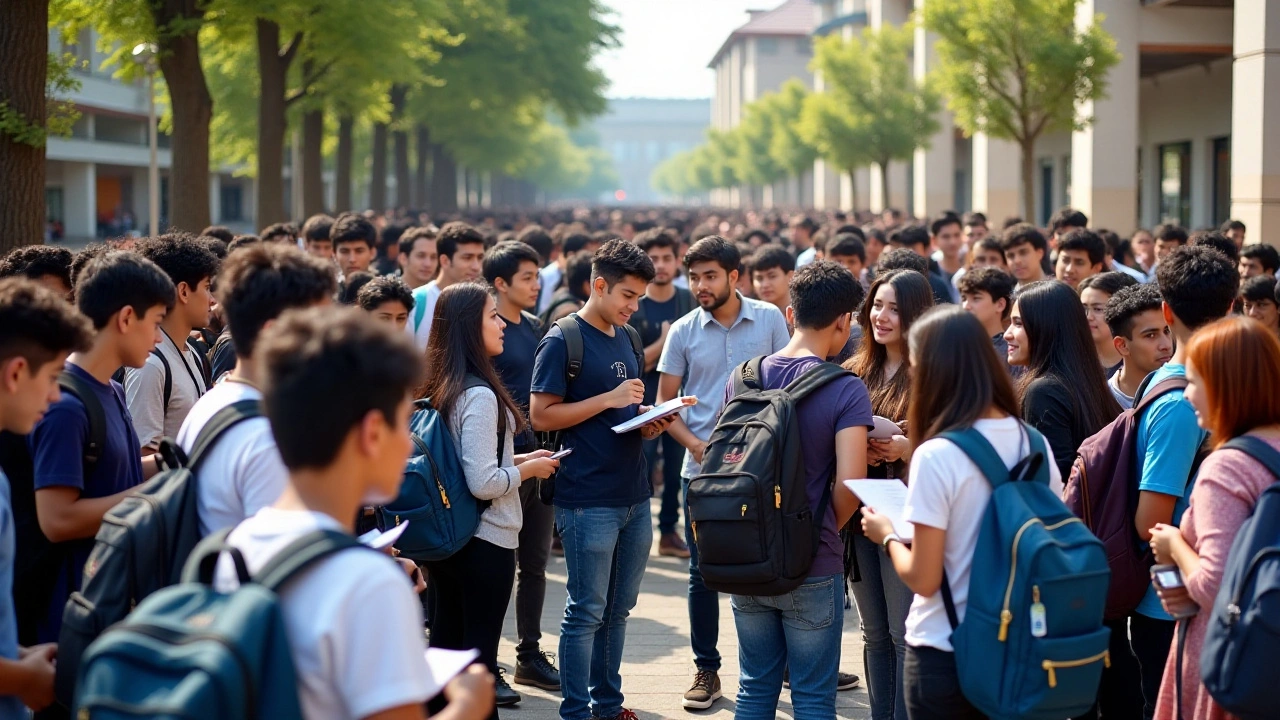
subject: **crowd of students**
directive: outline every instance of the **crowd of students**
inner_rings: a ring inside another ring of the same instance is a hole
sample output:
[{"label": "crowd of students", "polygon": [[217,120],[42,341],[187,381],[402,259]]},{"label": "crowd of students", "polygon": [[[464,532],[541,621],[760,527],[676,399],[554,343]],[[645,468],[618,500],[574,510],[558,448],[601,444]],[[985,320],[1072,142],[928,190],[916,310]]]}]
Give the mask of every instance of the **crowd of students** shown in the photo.
[{"label": "crowd of students", "polygon": [[[681,498],[698,476],[722,407],[735,396],[734,369],[761,355],[759,384],[779,390],[829,360],[851,371],[796,405],[810,506],[831,493],[807,580],[786,595],[732,595],[740,671],[736,718],[772,718],[787,684],[795,718],[834,718],[836,693],[861,683],[838,668],[847,591],[857,612],[873,719],[984,717],[963,694],[951,630],[966,616],[975,549],[991,483],[948,434],[974,429],[1010,469],[1029,456],[1028,439],[1043,436],[1050,486],[1060,494],[1084,445],[1136,406],[1130,533],[1184,576],[1183,591],[1149,589],[1137,605],[1109,619],[1109,656],[1089,718],[1225,718],[1199,678],[1199,647],[1234,534],[1273,477],[1253,456],[1221,445],[1246,433],[1280,449],[1280,321],[1276,249],[1244,242],[1243,224],[1190,234],[1171,224],[1123,240],[1064,207],[1046,230],[1014,220],[997,232],[980,213],[905,224],[899,214],[812,217],[662,210],[477,216],[436,225],[401,213],[324,215],[238,237],[222,227],[90,247],[76,254],[49,245],[18,248],[0,264],[0,486],[0,718],[65,715],[52,693],[64,605],[82,585],[93,540],[110,509],[165,467],[162,438],[189,453],[226,408],[257,401],[264,411],[230,428],[201,456],[196,485],[200,536],[226,531],[252,575],[307,532],[366,530],[395,495],[413,446],[408,427],[425,402],[442,417],[481,515],[473,536],[453,555],[423,563],[353,550],[320,561],[280,595],[305,717],[424,717],[489,718],[521,700],[497,663],[504,618],[514,591],[517,638],[514,683],[561,691],[564,720],[627,719],[620,671],[627,627],[654,542],[650,498],[659,497],[657,553],[689,560],[688,607],[694,675],[682,706],[702,711],[722,697],[719,594],[703,581],[694,522]],[[903,479],[914,541],[902,543],[890,521],[831,478]],[[433,700],[422,692],[424,621],[431,647],[479,650],[478,662]],[[555,655],[544,649],[541,621],[550,553],[565,557],[567,597]],[[699,399],[681,413],[618,435],[612,427],[681,395]],[[1177,678],[1175,616],[1187,626],[1188,659]],[[899,432],[871,439],[876,415],[896,424]],[[237,574],[224,562],[215,585],[230,593]]]}]

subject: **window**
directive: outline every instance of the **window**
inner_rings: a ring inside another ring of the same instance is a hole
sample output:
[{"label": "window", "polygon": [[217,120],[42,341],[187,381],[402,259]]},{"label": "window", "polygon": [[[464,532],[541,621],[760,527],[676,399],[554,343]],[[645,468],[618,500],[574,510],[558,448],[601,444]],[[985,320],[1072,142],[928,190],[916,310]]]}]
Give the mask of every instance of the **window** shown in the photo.
[{"label": "window", "polygon": [[222,185],[220,189],[220,219],[225,222],[243,221],[243,187],[239,184],[234,185]]},{"label": "window", "polygon": [[661,158],[661,143],[656,140],[650,140],[645,143],[646,160],[651,163],[657,163]]},{"label": "window", "polygon": [[807,56],[812,54],[812,46],[811,39],[807,37],[801,37],[796,40],[796,53],[803,56]]},{"label": "window", "polygon": [[760,37],[756,39],[758,53],[761,55],[777,55],[779,47],[778,40],[776,37]]},{"label": "window", "polygon": [[1160,166],[1160,212],[1161,222],[1175,222],[1185,226],[1190,225],[1190,169],[1191,142],[1160,145],[1158,151]]},{"label": "window", "polygon": [[1219,225],[1230,218],[1231,195],[1231,137],[1221,137],[1213,140],[1213,162],[1214,224]]},{"label": "window", "polygon": [[50,222],[56,222],[61,223],[65,221],[64,198],[64,192],[62,187],[46,187],[45,192],[46,214],[46,220]]}]

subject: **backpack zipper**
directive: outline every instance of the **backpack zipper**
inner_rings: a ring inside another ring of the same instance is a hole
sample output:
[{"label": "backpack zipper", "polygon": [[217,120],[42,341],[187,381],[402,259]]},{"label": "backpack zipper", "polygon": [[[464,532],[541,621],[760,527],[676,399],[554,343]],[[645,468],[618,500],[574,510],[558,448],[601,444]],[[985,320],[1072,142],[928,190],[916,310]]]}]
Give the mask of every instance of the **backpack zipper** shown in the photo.
[{"label": "backpack zipper", "polygon": [[[1011,551],[1011,566],[1002,609],[1000,616],[1000,625],[998,635],[998,640],[1004,643],[1007,639],[1009,626],[1013,620],[1013,616],[1010,610],[1011,597],[1016,578],[1017,568],[1017,556],[1019,543],[1026,530],[1031,526],[1038,523],[1043,525],[1043,521],[1038,518],[1031,518],[1022,525],[1017,532],[1013,541]],[[1051,531],[1073,522],[1083,522],[1078,518],[1073,517],[1043,528],[1047,531]]]},{"label": "backpack zipper", "polygon": [[1048,684],[1051,689],[1056,687],[1056,670],[1080,667],[1094,663],[1100,660],[1104,661],[1104,667],[1110,668],[1109,650],[1105,650],[1091,657],[1082,659],[1067,661],[1055,661],[1046,659],[1042,663],[1042,667],[1048,674]]},{"label": "backpack zipper", "polygon": [[775,509],[781,509],[781,490],[780,485],[775,484],[774,489]]}]

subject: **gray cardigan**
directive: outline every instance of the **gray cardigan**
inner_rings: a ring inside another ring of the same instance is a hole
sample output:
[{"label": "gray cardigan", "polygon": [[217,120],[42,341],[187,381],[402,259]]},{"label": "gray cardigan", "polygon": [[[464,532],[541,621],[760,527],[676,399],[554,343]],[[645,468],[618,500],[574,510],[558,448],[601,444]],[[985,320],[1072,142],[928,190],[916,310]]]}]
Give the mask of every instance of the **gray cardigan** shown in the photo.
[{"label": "gray cardigan", "polygon": [[475,536],[503,548],[514,549],[518,547],[518,536],[522,526],[522,507],[519,494],[521,482],[519,469],[515,467],[512,430],[515,421],[508,412],[507,430],[503,439],[502,466],[499,466],[497,453],[498,403],[496,395],[488,387],[476,387],[467,390],[460,396],[450,414],[448,426],[464,471],[466,482],[472,494],[479,499],[493,502],[483,513]]}]

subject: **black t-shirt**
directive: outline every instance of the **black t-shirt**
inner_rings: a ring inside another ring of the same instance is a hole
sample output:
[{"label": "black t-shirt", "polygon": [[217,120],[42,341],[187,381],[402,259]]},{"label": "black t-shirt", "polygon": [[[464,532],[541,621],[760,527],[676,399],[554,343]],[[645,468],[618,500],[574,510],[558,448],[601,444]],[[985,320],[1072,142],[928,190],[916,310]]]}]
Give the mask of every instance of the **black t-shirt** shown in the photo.
[{"label": "black t-shirt", "polygon": [[[666,302],[658,302],[646,296],[639,300],[640,310],[632,320],[632,325],[640,334],[642,345],[646,347],[657,341],[661,334],[662,322],[673,322],[678,319],[678,294]],[[644,404],[651,405],[655,403],[659,375],[655,365],[654,369],[643,374],[642,378],[645,384]]]},{"label": "black t-shirt", "polygon": [[[494,365],[507,390],[518,405],[525,409],[527,414],[533,375],[533,362],[540,337],[540,327],[526,314],[522,314],[520,323],[514,323],[504,317],[505,328],[503,353],[494,358]],[[515,438],[516,442],[517,452],[529,452],[535,443],[532,431],[527,429],[525,433]]]}]

